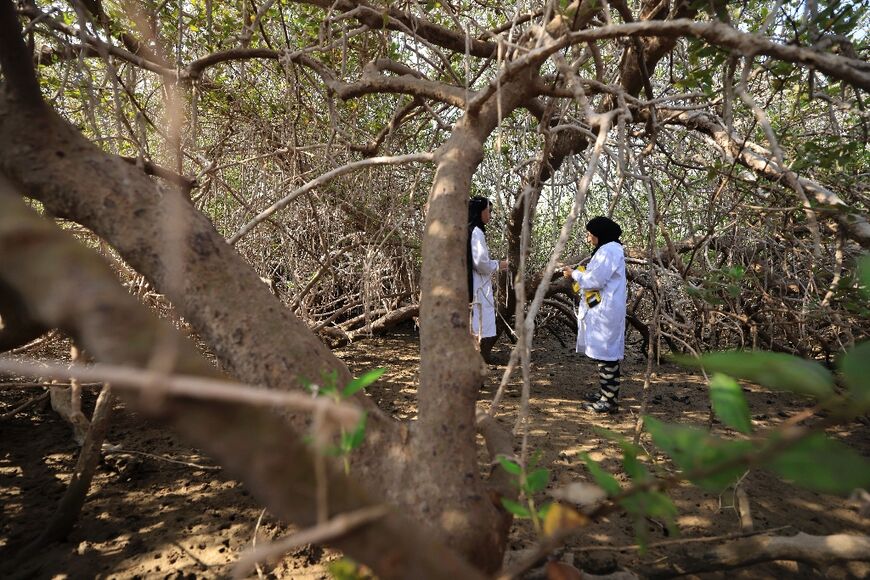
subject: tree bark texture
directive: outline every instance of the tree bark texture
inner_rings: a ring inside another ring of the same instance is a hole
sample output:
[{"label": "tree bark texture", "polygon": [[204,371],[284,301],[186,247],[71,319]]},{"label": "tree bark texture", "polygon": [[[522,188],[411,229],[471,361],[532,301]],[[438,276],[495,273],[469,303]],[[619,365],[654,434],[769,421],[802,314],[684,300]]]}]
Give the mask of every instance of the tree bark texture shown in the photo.
[{"label": "tree bark texture", "polygon": [[[28,208],[4,179],[0,183],[0,278],[26,297],[30,309],[43,323],[67,331],[99,361],[146,368],[155,350],[171,340],[176,350],[176,373],[219,378],[220,373],[209,364],[183,336],[165,322],[157,319],[123,289],[102,259]],[[166,422],[193,443],[209,451],[234,476],[245,482],[251,490],[275,515],[306,527],[318,521],[315,507],[318,486],[326,486],[330,514],[338,514],[378,504],[370,493],[329,464],[327,481],[316,481],[312,450],[278,413],[245,405],[164,396],[157,383],[147,396],[126,399],[147,414]],[[478,572],[392,510],[387,515],[334,540],[335,546],[370,566],[382,578],[478,578]]]}]

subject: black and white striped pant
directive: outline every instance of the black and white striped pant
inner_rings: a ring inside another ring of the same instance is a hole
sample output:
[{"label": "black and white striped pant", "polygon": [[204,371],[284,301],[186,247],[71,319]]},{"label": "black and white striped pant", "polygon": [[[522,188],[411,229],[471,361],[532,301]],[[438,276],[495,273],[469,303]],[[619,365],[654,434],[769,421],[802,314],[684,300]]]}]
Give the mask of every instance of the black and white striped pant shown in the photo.
[{"label": "black and white striped pant", "polygon": [[600,395],[611,403],[618,401],[621,377],[620,372],[620,361],[597,361],[599,374]]}]

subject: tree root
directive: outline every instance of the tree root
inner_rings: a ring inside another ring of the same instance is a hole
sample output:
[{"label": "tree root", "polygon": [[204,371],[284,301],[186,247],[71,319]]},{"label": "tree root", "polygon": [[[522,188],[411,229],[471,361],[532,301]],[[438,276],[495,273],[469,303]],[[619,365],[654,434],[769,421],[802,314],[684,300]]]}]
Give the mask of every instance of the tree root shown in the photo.
[{"label": "tree root", "polygon": [[849,561],[870,561],[870,537],[866,536],[843,534],[816,536],[801,532],[794,536],[755,536],[719,545],[712,548],[708,547],[682,545],[682,552],[653,567],[637,571],[640,578],[662,579],[694,574],[738,568],[779,560],[797,561],[813,566],[820,566]]}]

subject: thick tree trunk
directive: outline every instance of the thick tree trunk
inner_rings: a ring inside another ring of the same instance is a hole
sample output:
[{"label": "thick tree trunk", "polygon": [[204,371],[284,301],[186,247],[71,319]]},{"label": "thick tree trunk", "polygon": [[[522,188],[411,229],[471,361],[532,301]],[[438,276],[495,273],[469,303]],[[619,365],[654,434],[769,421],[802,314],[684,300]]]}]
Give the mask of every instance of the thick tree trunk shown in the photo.
[{"label": "thick tree trunk", "polygon": [[483,374],[483,366],[470,333],[465,260],[467,237],[466,219],[456,218],[467,214],[467,203],[471,177],[482,156],[482,141],[467,126],[460,124],[438,154],[438,167],[430,196],[423,250],[423,263],[430,266],[422,271],[422,292],[420,313],[421,373],[419,394],[419,420],[412,442],[415,459],[414,487],[418,496],[420,516],[440,529],[448,543],[475,559],[476,564],[487,570],[497,569],[501,562],[503,541],[490,527],[500,518],[496,508],[482,490],[475,441],[475,406]]},{"label": "thick tree trunk", "polygon": [[[300,388],[303,380],[319,382],[328,371],[337,371],[339,385],[350,381],[350,372],[315,335],[274,297],[245,262],[215,230],[211,223],[176,191],[162,189],[140,170],[100,150],[49,109],[24,107],[6,91],[0,97],[0,169],[28,195],[42,202],[49,213],[81,223],[110,243],[131,266],[146,277],[153,286],[164,293],[201,338],[211,347],[225,371],[242,381],[283,390]],[[383,478],[407,455],[401,451],[398,425],[381,413],[366,396],[355,399],[370,413],[366,444],[353,457],[356,471],[380,489]],[[178,272],[170,272],[167,266],[167,236],[178,235],[178,229],[184,233],[171,247],[181,255]],[[298,427],[304,426],[308,417],[290,417]],[[392,450],[387,463],[382,445]],[[167,233],[165,224],[172,224],[177,230]]]},{"label": "thick tree trunk", "polygon": [[[22,191],[41,202],[48,212],[81,223],[110,243],[128,263],[166,295],[232,375],[248,383],[283,389],[299,387],[303,380],[320,380],[327,371],[337,371],[339,384],[351,379],[347,369],[313,334],[275,299],[241,258],[178,191],[162,189],[137,168],[99,150],[49,108],[21,100],[7,84],[0,95],[0,170]],[[356,398],[370,414],[364,447],[351,456],[354,477],[399,505],[484,569],[493,570],[500,566],[509,521],[491,501],[479,476],[476,452],[474,410],[481,370],[468,328],[464,265],[466,208],[470,179],[479,162],[484,140],[500,120],[493,102],[473,118],[459,122],[455,135],[440,151],[438,173],[432,192],[425,240],[421,327],[422,358],[419,423],[407,447],[405,430],[385,416],[365,397]],[[297,497],[313,497],[313,480],[300,474],[300,466],[311,463],[307,448],[283,439],[279,425],[249,410],[185,404],[172,413],[182,431],[202,444],[203,432],[223,432],[226,436],[208,441],[208,446],[234,473],[243,474],[269,506],[281,505],[275,512],[303,525],[313,522],[313,510],[283,496],[291,486]],[[131,353],[126,340],[109,333],[92,310],[89,318],[56,313],[41,320],[89,338],[86,345],[98,360],[141,365],[148,361],[150,351]],[[344,511],[368,503],[362,490],[351,491],[340,477],[329,488],[333,511]],[[521,88],[532,84],[522,77],[516,90],[503,93],[502,110],[507,114],[527,97]],[[248,455],[252,441],[264,449],[283,449],[272,461]],[[167,237],[181,257],[172,261],[167,255]],[[308,416],[290,417],[298,428],[310,422]],[[198,363],[186,372],[212,373]],[[184,371],[184,355],[178,353],[175,367]],[[60,294],[78,295],[65,286],[54,289]],[[351,544],[359,554],[359,541],[367,542],[367,533]],[[231,438],[232,424],[244,431]],[[130,327],[127,320],[116,328]],[[283,482],[283,492],[273,487]]]},{"label": "thick tree trunk", "polygon": [[36,339],[48,330],[45,326],[36,322],[28,312],[21,299],[10,287],[0,281],[0,352],[5,352],[22,346]]},{"label": "thick tree trunk", "polygon": [[[509,520],[500,506],[494,504],[480,478],[476,447],[475,404],[485,370],[470,333],[466,275],[467,209],[471,179],[483,155],[484,142],[501,119],[494,103],[489,103],[476,115],[467,115],[458,121],[450,138],[436,153],[437,170],[430,195],[423,246],[422,290],[420,308],[421,366],[419,396],[419,420],[412,438],[415,472],[409,476],[415,483],[417,497],[409,504],[418,506],[419,516],[440,529],[444,540],[469,558],[483,570],[494,571],[500,567],[504,551]],[[503,87],[501,97],[502,115],[507,115],[528,98],[527,88],[533,85],[530,73]]]},{"label": "thick tree trunk", "polygon": [[[28,308],[43,324],[64,329],[98,361],[143,368],[148,366],[156,349],[173,344],[177,374],[220,378],[219,374],[176,329],[157,319],[124,290],[103,260],[27,207],[4,179],[0,178],[0,277],[26,299]],[[207,400],[162,394],[158,380],[145,397],[127,397],[127,401],[152,417],[164,420],[193,443],[211,453],[232,475],[239,478],[276,516],[306,527],[317,523],[316,500],[322,490],[327,493],[329,516],[368,508],[378,503],[354,476],[353,481],[328,464],[324,480],[317,480],[313,450],[274,411],[226,400]],[[479,578],[479,574],[439,543],[434,542],[397,511],[387,510],[384,516],[333,539],[332,544],[371,566],[381,578]]]}]

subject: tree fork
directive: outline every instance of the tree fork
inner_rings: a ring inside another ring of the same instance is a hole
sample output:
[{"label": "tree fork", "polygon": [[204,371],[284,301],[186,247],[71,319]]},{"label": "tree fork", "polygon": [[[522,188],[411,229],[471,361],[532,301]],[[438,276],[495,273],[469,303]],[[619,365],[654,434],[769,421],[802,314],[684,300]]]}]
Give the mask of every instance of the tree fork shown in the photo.
[{"label": "tree fork", "polygon": [[[29,307],[45,325],[65,329],[98,360],[137,367],[149,366],[154,350],[172,336],[176,351],[175,372],[219,378],[219,373],[175,329],[152,315],[123,289],[102,259],[27,207],[4,178],[0,178],[0,278],[24,294]],[[152,417],[166,421],[195,444],[210,451],[230,472],[241,479],[274,514],[303,526],[316,524],[315,495],[319,486],[327,486],[330,513],[337,514],[375,505],[369,494],[329,465],[326,481],[316,480],[312,451],[276,412],[230,402],[208,401],[162,394],[157,383],[148,397],[132,397],[127,400]],[[410,526],[404,517],[391,509],[385,516],[335,539],[334,545],[367,564],[382,578],[481,578],[477,572],[438,543]]]}]

